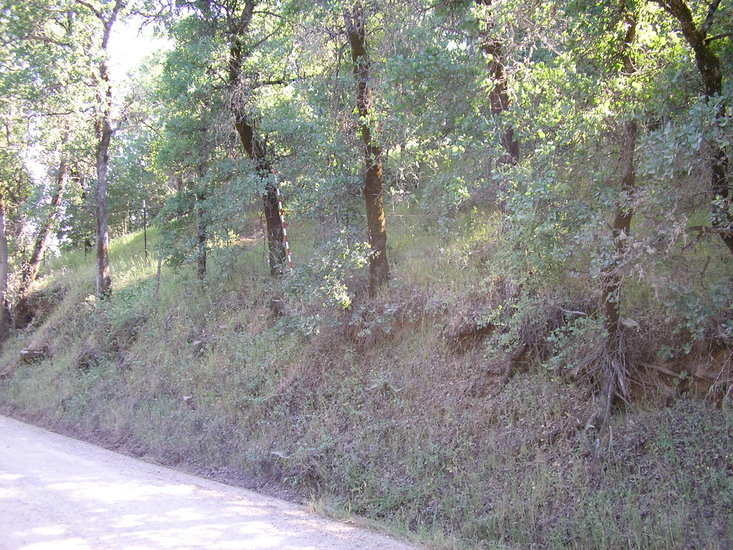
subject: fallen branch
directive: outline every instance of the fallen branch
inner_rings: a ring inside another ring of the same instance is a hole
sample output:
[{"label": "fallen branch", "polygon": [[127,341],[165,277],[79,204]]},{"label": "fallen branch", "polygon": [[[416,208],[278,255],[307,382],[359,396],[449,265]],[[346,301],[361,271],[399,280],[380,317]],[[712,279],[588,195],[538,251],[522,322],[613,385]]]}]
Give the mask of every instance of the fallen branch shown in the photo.
[{"label": "fallen branch", "polygon": [[33,363],[45,359],[48,355],[45,349],[37,350],[39,349],[24,349],[20,351],[20,358],[22,362],[29,363]]}]

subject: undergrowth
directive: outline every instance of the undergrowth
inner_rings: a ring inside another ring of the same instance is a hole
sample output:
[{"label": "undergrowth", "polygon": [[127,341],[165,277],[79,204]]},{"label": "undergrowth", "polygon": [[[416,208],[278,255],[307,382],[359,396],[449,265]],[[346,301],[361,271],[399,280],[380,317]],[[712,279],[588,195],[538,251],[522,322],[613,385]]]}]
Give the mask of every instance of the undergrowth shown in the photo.
[{"label": "undergrowth", "polygon": [[[579,317],[589,317],[582,299],[557,301],[558,307],[543,306],[512,326],[520,303],[542,305],[541,300],[486,275],[493,257],[492,238],[499,230],[495,216],[462,221],[460,240],[398,212],[391,221],[394,282],[371,302],[363,296],[363,277],[330,260],[311,276],[339,282],[351,300],[348,308],[326,303],[323,293],[303,294],[267,278],[261,243],[234,243],[211,251],[208,279],[199,282],[188,269],[157,268],[156,248],[148,261],[142,256],[139,234],[116,240],[112,250],[115,286],[112,298],[102,302],[93,297],[93,259],[75,252],[49,264],[48,275],[37,284],[37,292],[57,288],[63,297],[50,313],[6,340],[0,360],[0,405],[4,411],[169,464],[232,478],[259,489],[285,488],[315,509],[342,517],[365,516],[430,548],[727,548],[733,544],[733,417],[727,405],[717,407],[689,393],[661,408],[637,402],[620,408],[612,421],[610,446],[601,472],[589,468],[584,426],[593,413],[593,383],[576,380],[566,365],[572,360],[573,331],[563,340],[564,350],[551,347]],[[48,359],[32,364],[20,363],[17,353],[24,347],[48,349]],[[507,366],[495,370],[497,354],[505,353]],[[301,258],[325,250],[301,247]],[[511,355],[523,343],[522,354]]]}]

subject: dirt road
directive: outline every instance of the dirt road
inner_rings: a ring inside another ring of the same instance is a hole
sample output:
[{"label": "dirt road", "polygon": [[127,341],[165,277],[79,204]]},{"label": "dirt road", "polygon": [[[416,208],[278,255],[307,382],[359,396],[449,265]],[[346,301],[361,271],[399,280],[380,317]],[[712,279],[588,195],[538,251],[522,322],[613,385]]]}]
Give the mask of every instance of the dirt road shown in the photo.
[{"label": "dirt road", "polygon": [[140,461],[0,416],[0,550],[127,549],[277,549],[308,550],[312,549],[409,550],[408,546],[388,538],[311,515],[296,505]]}]

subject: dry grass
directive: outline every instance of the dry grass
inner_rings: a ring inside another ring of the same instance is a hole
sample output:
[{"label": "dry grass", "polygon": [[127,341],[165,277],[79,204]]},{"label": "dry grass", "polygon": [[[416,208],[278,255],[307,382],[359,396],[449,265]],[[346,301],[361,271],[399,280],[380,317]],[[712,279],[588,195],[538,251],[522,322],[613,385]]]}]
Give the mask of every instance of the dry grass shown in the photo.
[{"label": "dry grass", "polygon": [[[733,545],[733,419],[730,412],[692,398],[674,400],[670,408],[631,409],[617,413],[611,425],[612,443],[602,472],[591,473],[581,431],[593,408],[592,386],[571,382],[562,369],[548,370],[537,363],[554,351],[542,341],[565,321],[551,310],[536,311],[533,323],[511,323],[514,316],[496,312],[516,295],[481,277],[492,248],[480,244],[493,230],[491,224],[475,225],[463,242],[447,238],[444,252],[435,251],[435,233],[416,241],[414,224],[396,229],[392,242],[396,282],[375,301],[357,300],[350,311],[324,314],[311,335],[293,328],[304,311],[287,304],[280,317],[272,312],[270,297],[282,291],[264,275],[261,244],[233,246],[211,254],[212,275],[203,285],[187,271],[165,271],[157,293],[154,267],[135,256],[136,236],[117,244],[116,293],[105,304],[86,298],[91,291],[90,268],[78,257],[44,284],[68,282],[70,290],[43,323],[6,341],[0,361],[0,402],[2,409],[121,449],[273,492],[279,487],[327,514],[369,517],[436,549],[493,548],[725,548]],[[510,379],[495,369],[495,349],[508,349],[519,340],[536,349]],[[463,323],[492,322],[496,327],[457,351],[449,335]],[[17,351],[30,342],[52,346],[51,359],[30,366],[17,364]],[[305,313],[316,316],[321,306],[311,304]]]}]

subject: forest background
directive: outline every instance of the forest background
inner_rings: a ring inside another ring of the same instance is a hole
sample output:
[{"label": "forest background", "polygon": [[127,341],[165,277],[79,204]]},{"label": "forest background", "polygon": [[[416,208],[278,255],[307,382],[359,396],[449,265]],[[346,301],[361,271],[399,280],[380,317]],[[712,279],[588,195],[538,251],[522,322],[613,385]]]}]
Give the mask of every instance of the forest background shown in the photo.
[{"label": "forest background", "polygon": [[[0,112],[3,128],[0,168],[0,403],[2,410],[134,453],[304,499],[320,510],[371,517],[434,547],[729,547],[733,542],[733,437],[729,405],[733,390],[733,199],[731,187],[733,11],[730,1],[323,0],[319,2],[246,0],[4,0],[0,18]],[[121,80],[111,77],[110,37],[131,22],[157,34],[163,46]]]}]

